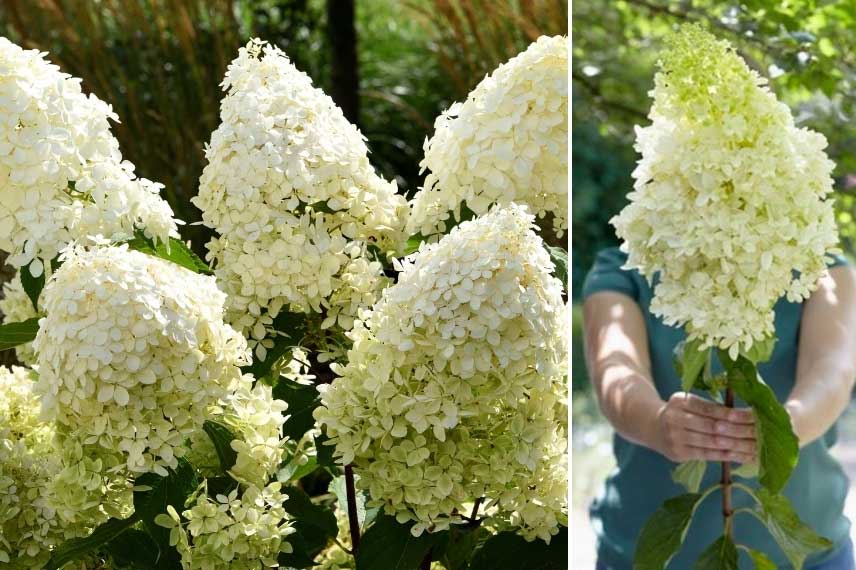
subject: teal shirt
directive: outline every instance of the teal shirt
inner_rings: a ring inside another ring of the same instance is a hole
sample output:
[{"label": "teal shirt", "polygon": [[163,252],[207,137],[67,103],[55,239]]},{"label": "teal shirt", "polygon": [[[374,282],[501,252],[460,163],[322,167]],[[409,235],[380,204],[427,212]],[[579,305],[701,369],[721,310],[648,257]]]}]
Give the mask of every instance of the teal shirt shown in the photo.
[{"label": "teal shirt", "polygon": [[[637,538],[643,524],[665,500],[686,491],[671,480],[671,473],[676,464],[660,454],[615,435],[613,444],[617,467],[609,476],[590,508],[592,524],[598,539],[598,559],[614,570],[630,570]],[[821,535],[833,540],[835,547],[809,559],[808,566],[831,557],[848,540],[850,523],[842,512],[850,483],[841,466],[828,452],[838,436],[834,425],[824,436],[801,449],[798,463],[784,491],[801,518]],[[649,310],[654,291],[637,271],[621,269],[628,257],[617,248],[609,248],[600,252],[584,283],[583,298],[601,291],[611,291],[627,295],[637,302],[645,318],[653,377],[658,392],[664,400],[680,389],[680,381],[673,367],[673,348],[686,337],[684,330],[666,325]],[[782,298],[775,306],[775,328],[778,339],[771,360],[759,366],[760,374],[775,392],[780,401],[784,401],[794,385],[802,305]],[[702,551],[722,534],[721,497],[718,490],[700,506],[689,529],[683,548],[667,567],[671,570],[689,569]],[[751,515],[741,514],[734,520],[735,541],[769,554],[777,568],[791,568],[784,555],[762,525]],[[701,488],[705,488],[719,481],[718,465],[709,465]],[[751,506],[751,498],[737,489],[733,496],[734,508]],[[752,567],[745,554],[741,554],[741,569]],[[715,361],[714,373],[722,370]],[[834,265],[845,263],[840,257]]]}]

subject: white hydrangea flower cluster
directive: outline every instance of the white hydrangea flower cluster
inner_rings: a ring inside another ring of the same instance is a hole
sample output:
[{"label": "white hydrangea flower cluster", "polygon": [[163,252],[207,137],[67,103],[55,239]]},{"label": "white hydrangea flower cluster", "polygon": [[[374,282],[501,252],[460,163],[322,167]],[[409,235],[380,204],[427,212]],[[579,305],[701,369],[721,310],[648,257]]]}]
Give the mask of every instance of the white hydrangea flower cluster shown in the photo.
[{"label": "white hydrangea flower cluster", "polygon": [[150,236],[163,241],[176,232],[176,223],[169,205],[158,196],[161,185],[134,176],[132,164],[122,160],[117,141],[110,131],[109,120],[118,120],[111,107],[92,95],[86,96],[81,92],[80,80],[63,73],[37,50],[25,50],[0,36],[0,142],[0,178],[3,182],[3,195],[0,201],[0,250],[10,252],[8,262],[18,268],[29,264],[33,275],[39,276],[49,262],[70,242],[100,235],[106,238],[132,235],[135,229],[142,229]]},{"label": "white hydrangea flower cluster", "polygon": [[741,59],[729,45],[696,26],[688,26],[671,38],[661,58],[650,113],[651,125],[637,129],[637,148],[642,157],[633,175],[636,181],[627,207],[612,221],[628,255],[627,268],[637,269],[656,285],[651,310],[671,326],[686,326],[690,338],[702,338],[706,345],[728,349],[733,357],[773,334],[775,302],[784,295],[794,303],[806,298],[826,269],[828,254],[836,252],[838,239],[832,203],[826,196],[832,191],[832,163],[824,152],[827,142],[821,134],[796,126],[787,105],[778,102],[764,80]]},{"label": "white hydrangea flower cluster", "polygon": [[227,495],[217,494],[213,499],[204,492],[199,494],[193,506],[183,511],[182,516],[188,521],[184,524],[177,511],[171,505],[167,507],[167,514],[158,515],[155,522],[170,529],[170,544],[176,547],[181,556],[183,570],[255,570],[278,567],[277,557],[280,552],[292,552],[291,545],[284,539],[295,531],[286,518],[286,514],[282,505],[286,498],[281,492],[281,483],[273,482],[262,488],[251,485],[242,491],[240,498],[236,488]]},{"label": "white hydrangea flower cluster", "polygon": [[333,368],[340,377],[322,388],[322,405],[315,412],[344,464],[353,463],[360,476],[357,485],[370,492],[369,506],[382,506],[401,521],[416,520],[412,531],[441,530],[456,522],[476,498],[483,497],[491,516],[519,527],[524,536],[549,539],[566,509],[566,467],[555,455],[567,453],[567,434],[560,421],[566,411],[565,373],[567,354],[563,333],[566,315],[560,281],[550,275],[554,267],[540,237],[534,233],[534,218],[521,206],[513,204],[456,227],[436,244],[422,245],[419,251],[401,262],[398,283],[384,291],[382,298],[348,334],[353,341],[346,365]]},{"label": "white hydrangea flower cluster", "polygon": [[124,245],[92,248],[70,247],[62,254],[63,263],[43,289],[42,300],[46,313],[34,342],[39,368],[38,391],[42,394],[44,415],[69,430],[76,441],[123,454],[130,473],[154,472],[166,476],[166,467],[176,468],[178,458],[186,452],[185,439],[202,426],[208,410],[233,390],[241,378],[240,367],[250,362],[245,339],[223,321],[225,295],[216,287],[214,278],[197,274],[173,263],[129,249]]},{"label": "white hydrangea flower cluster", "polygon": [[561,237],[567,228],[568,196],[568,39],[562,36],[542,36],[524,51],[499,67],[476,86],[464,103],[456,103],[436,119],[434,135],[423,145],[425,154],[420,166],[429,170],[423,189],[413,198],[408,226],[409,234],[420,233],[426,236],[443,232],[451,211],[458,215],[462,203],[477,214],[484,214],[494,204],[524,203],[540,216],[553,213],[555,234]]},{"label": "white hydrangea flower cluster", "polygon": [[273,318],[284,308],[297,312],[328,311],[341,323],[349,324],[366,299],[374,299],[384,281],[380,263],[361,263],[369,243],[385,251],[399,250],[405,238],[403,231],[406,202],[396,192],[396,185],[377,176],[369,162],[364,138],[326,94],[313,87],[309,77],[296,69],[280,49],[253,39],[230,65],[222,85],[228,92],[221,105],[221,122],[205,151],[208,163],[201,178],[199,192],[192,202],[202,210],[203,222],[220,236],[208,243],[208,258],[216,264],[215,273],[222,288],[228,295],[231,323],[256,340],[263,338]]},{"label": "white hydrangea flower cluster", "polygon": [[32,389],[35,382],[35,373],[30,369],[19,367],[0,367],[0,562],[3,568],[26,570],[42,567],[49,557],[51,548],[69,538],[86,534],[93,523],[87,521],[77,524],[63,519],[53,506],[51,485],[58,472],[62,469],[60,453],[54,445],[54,430],[52,425],[39,419],[40,403]]},{"label": "white hydrangea flower cluster", "polygon": [[[3,316],[3,323],[10,323],[21,322],[37,316],[38,314],[32,302],[23,287],[20,277],[20,273],[16,272],[11,280],[2,285],[3,297],[0,301],[0,310]],[[18,361],[24,364],[31,365],[36,361],[31,342],[15,346],[16,357]]]}]

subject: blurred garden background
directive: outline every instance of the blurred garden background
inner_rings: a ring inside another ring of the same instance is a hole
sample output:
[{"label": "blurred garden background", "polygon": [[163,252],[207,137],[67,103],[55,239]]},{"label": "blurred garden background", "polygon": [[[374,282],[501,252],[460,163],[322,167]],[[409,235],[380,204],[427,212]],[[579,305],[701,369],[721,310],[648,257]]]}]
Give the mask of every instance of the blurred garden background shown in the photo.
[{"label": "blurred garden background", "polygon": [[[745,60],[767,79],[780,100],[791,106],[797,123],[825,134],[829,142],[828,154],[835,162],[836,202],[844,250],[852,257],[856,227],[853,216],[856,205],[856,99],[856,4],[851,0],[746,0],[742,2],[713,0],[610,0],[574,3],[572,10],[573,163],[572,196],[573,373],[573,459],[572,568],[594,568],[594,536],[588,524],[586,511],[591,498],[612,467],[611,430],[599,414],[590,389],[583,358],[579,296],[584,276],[599,248],[618,244],[608,220],[622,208],[632,187],[631,173],[636,162],[634,126],[646,124],[657,54],[663,37],[678,24],[697,21],[734,45]],[[852,405],[841,421],[841,437],[836,452],[854,481],[856,478],[856,412]],[[856,521],[856,493],[851,492],[847,505],[848,515]]]}]

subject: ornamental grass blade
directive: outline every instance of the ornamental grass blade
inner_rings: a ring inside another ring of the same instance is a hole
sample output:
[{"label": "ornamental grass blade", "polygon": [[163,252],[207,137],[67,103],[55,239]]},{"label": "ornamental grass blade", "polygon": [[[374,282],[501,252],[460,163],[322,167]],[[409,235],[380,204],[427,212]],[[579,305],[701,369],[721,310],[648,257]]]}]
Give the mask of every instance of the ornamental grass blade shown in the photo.
[{"label": "ornamental grass blade", "polygon": [[799,447],[798,440],[793,430],[789,415],[777,398],[772,389],[758,377],[756,366],[747,359],[741,356],[735,361],[730,361],[720,353],[720,357],[728,370],[729,387],[755,411],[759,464],[759,482],[772,493],[779,493],[787,482],[798,461]]},{"label": "ornamental grass blade", "polygon": [[663,570],[681,547],[693,515],[702,495],[697,493],[688,493],[667,500],[648,520],[643,527],[638,540],[633,565],[634,570]]},{"label": "ornamental grass blade", "polygon": [[754,512],[765,525],[770,533],[793,566],[795,570],[802,570],[805,559],[812,553],[827,549],[833,546],[831,541],[818,535],[807,525],[801,521],[786,497],[774,494],[761,487],[757,492],[759,504],[754,507]]},{"label": "ornamental grass blade", "polygon": [[738,570],[738,554],[736,546],[730,537],[723,535],[709,546],[701,555],[694,565],[694,570]]}]

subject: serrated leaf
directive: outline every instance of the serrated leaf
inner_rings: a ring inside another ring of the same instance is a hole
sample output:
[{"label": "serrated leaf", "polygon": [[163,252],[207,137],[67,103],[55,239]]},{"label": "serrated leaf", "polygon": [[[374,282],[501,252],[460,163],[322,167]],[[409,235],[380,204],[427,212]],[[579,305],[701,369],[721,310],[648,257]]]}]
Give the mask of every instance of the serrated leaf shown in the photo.
[{"label": "serrated leaf", "polygon": [[549,545],[542,540],[538,539],[529,542],[514,532],[508,531],[500,533],[486,540],[473,556],[469,569],[474,570],[557,570],[567,570],[568,566],[568,532],[566,527],[560,527],[560,532],[552,537]]},{"label": "serrated leaf", "polygon": [[736,546],[730,537],[726,536],[721,536],[706,549],[702,553],[694,566],[694,570],[738,570],[738,554]]},{"label": "serrated leaf", "polygon": [[739,353],[751,362],[755,364],[768,361],[771,357],[777,341],[777,337],[773,335],[761,341],[755,341],[748,351],[742,351]]},{"label": "serrated leaf", "polygon": [[419,537],[414,537],[411,532],[412,524],[402,524],[397,522],[395,518],[384,514],[378,517],[361,538],[359,550],[356,559],[356,570],[414,570],[419,568],[420,564],[428,552],[442,537],[424,531]]},{"label": "serrated leaf", "polygon": [[295,566],[305,563],[305,559],[313,559],[338,533],[338,527],[335,515],[330,509],[313,503],[307,494],[297,487],[284,487],[283,492],[289,497],[282,505],[294,520],[293,525],[297,532],[288,538],[293,548],[293,553],[281,555],[279,559],[281,564]]},{"label": "serrated leaf", "polygon": [[113,562],[122,568],[132,568],[136,570],[162,570],[164,566],[158,564],[158,547],[149,534],[141,530],[130,528],[108,543],[104,548],[105,552],[109,554]]},{"label": "serrated leaf", "polygon": [[320,395],[315,386],[301,384],[281,376],[272,391],[274,398],[285,401],[288,405],[286,413],[288,417],[283,425],[283,435],[298,441],[308,430],[314,428],[315,422],[312,412],[320,405]]},{"label": "serrated leaf", "polygon": [[707,467],[707,462],[703,460],[691,460],[681,464],[672,471],[672,480],[685,487],[690,493],[697,493],[699,489]]},{"label": "serrated leaf", "polygon": [[237,452],[231,446],[231,442],[237,438],[228,427],[218,422],[210,420],[206,420],[203,425],[203,429],[212,441],[220,463],[221,468],[225,474],[233,468],[237,460]]},{"label": "serrated leaf", "polygon": [[140,520],[136,513],[127,519],[118,519],[112,518],[97,527],[86,537],[72,539],[64,542],[55,549],[45,566],[45,570],[58,570],[68,563],[77,560],[86,555],[94,552],[99,548],[113,540]]},{"label": "serrated leaf", "polygon": [[788,480],[798,461],[799,447],[798,439],[793,431],[789,414],[778,400],[773,390],[760,379],[755,365],[744,357],[738,356],[737,361],[731,361],[722,353],[720,357],[727,370],[729,384],[736,394],[750,406],[755,413],[756,421],[755,425],[759,467],[759,482],[773,493],[779,493]]},{"label": "serrated leaf", "polygon": [[633,566],[634,570],[663,570],[679,550],[685,537],[693,515],[702,495],[697,493],[688,493],[666,500],[660,508],[652,514],[641,530],[636,549]]},{"label": "serrated leaf", "polygon": [[316,458],[310,456],[305,464],[300,464],[301,457],[296,457],[284,465],[277,473],[277,480],[283,483],[287,483],[293,481],[297,481],[306,476],[312,473],[319,468]]},{"label": "serrated leaf", "polygon": [[175,549],[169,545],[169,529],[156,524],[154,520],[159,514],[167,513],[167,506],[172,506],[179,512],[183,511],[186,499],[196,490],[198,483],[195,472],[189,462],[181,457],[175,470],[170,469],[167,476],[161,476],[154,473],[146,473],[134,479],[135,486],[147,487],[147,490],[138,490],[133,493],[135,513],[143,523],[147,531],[157,545],[160,553],[158,559],[159,567],[180,569],[180,557]]},{"label": "serrated leaf", "polygon": [[34,317],[24,321],[0,325],[0,350],[6,350],[33,341],[38,333],[39,323],[39,317]]},{"label": "serrated leaf", "polygon": [[708,359],[709,349],[700,350],[703,341],[699,339],[689,341],[684,341],[678,344],[675,350],[676,369],[681,377],[682,390],[687,392],[696,387]]},{"label": "serrated leaf", "polygon": [[185,244],[181,240],[174,238],[169,238],[169,247],[163,242],[156,243],[141,232],[137,232],[134,238],[128,241],[129,248],[175,263],[194,272],[209,275],[213,274],[209,266],[200,258]]},{"label": "serrated leaf", "polygon": [[777,570],[776,566],[764,553],[744,546],[740,547],[746,551],[750,558],[753,562],[755,570]]},{"label": "serrated leaf", "polygon": [[452,525],[446,533],[448,537],[443,547],[435,546],[432,550],[432,558],[441,562],[445,570],[468,570],[475,552],[479,551],[493,535],[484,526],[458,525]]},{"label": "serrated leaf", "polygon": [[[338,508],[344,512],[348,513],[348,506],[345,476],[338,476],[331,481],[329,485],[329,490],[335,494],[338,502]],[[358,522],[361,528],[363,527],[366,519],[366,499],[363,493],[356,489],[356,509]],[[360,475],[354,474],[355,484]]]},{"label": "serrated leaf", "polygon": [[831,548],[834,544],[829,540],[816,534],[810,527],[801,521],[786,497],[782,495],[776,495],[763,488],[758,488],[757,495],[759,502],[753,509],[757,516],[765,525],[770,533],[793,566],[795,570],[801,570],[806,557],[815,552]]},{"label": "serrated leaf", "polygon": [[38,313],[38,300],[45,283],[45,272],[43,270],[38,277],[34,277],[30,270],[31,263],[21,268],[19,273],[22,287],[30,300],[34,308]]},{"label": "serrated leaf", "polygon": [[744,463],[733,469],[731,471],[732,476],[737,476],[743,478],[752,479],[757,478],[759,472],[757,463]]},{"label": "serrated leaf", "polygon": [[567,289],[568,279],[568,253],[563,248],[546,245],[545,246],[549,253],[554,265],[553,275],[559,279],[562,283],[564,288]]}]

